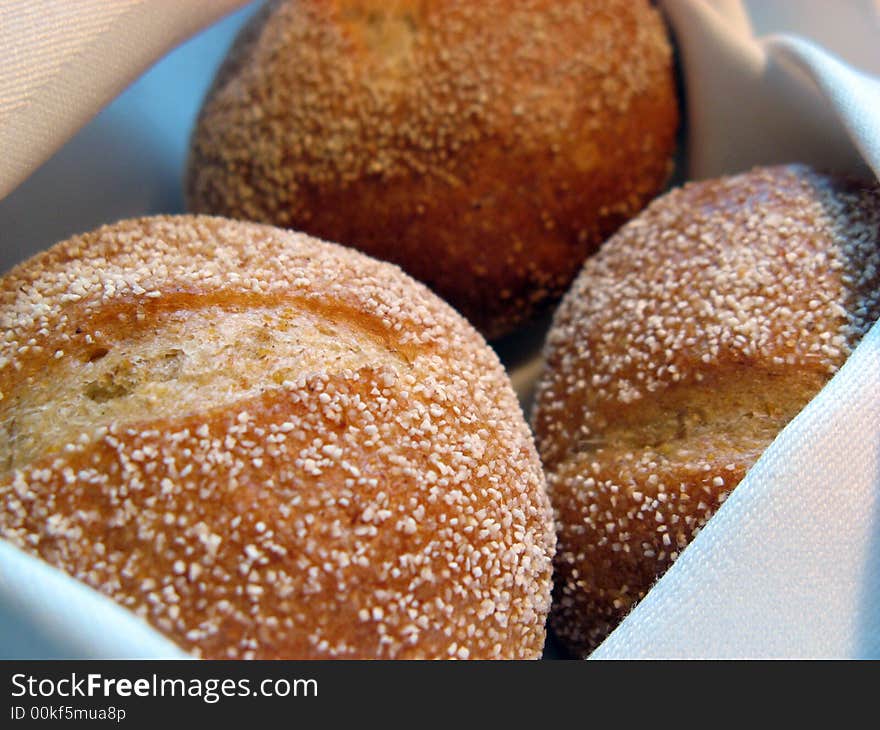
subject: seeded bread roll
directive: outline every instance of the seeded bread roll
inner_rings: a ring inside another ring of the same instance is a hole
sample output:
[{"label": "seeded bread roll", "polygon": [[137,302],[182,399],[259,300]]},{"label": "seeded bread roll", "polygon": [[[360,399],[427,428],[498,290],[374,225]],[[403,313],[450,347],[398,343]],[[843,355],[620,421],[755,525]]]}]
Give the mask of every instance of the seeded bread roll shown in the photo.
[{"label": "seeded bread roll", "polygon": [[534,422],[557,524],[556,583],[551,625],[571,651],[586,655],[601,641],[664,572],[735,487],[773,438],[817,393],[880,314],[880,189],[815,173],[804,166],[756,169],[750,173],[692,184],[663,196],[617,233],[585,267],[558,311],[546,347],[547,365],[539,383]]},{"label": "seeded bread roll", "polygon": [[443,296],[490,338],[504,334],[563,294],[588,254],[660,190],[669,172],[678,115],[668,38],[658,12],[645,0],[525,0],[513,4],[496,0],[292,0],[269,3],[240,35],[208,95],[194,132],[186,187],[190,209],[287,226],[358,248],[399,265]]},{"label": "seeded bread roll", "polygon": [[132,219],[69,240],[16,268],[0,281],[0,317],[4,330],[0,353],[0,537],[53,564],[131,609],[194,655],[215,658],[535,658],[541,655],[550,591],[552,519],[537,455],[514,394],[497,358],[468,324],[433,294],[395,268],[348,249],[270,227],[204,216]]}]

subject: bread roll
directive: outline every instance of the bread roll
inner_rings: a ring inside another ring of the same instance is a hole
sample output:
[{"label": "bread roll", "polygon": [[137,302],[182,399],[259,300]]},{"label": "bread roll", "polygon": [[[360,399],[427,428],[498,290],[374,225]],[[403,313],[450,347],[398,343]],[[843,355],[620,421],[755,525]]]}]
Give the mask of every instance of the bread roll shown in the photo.
[{"label": "bread roll", "polygon": [[659,13],[645,0],[525,0],[513,4],[496,0],[292,0],[269,3],[241,33],[207,97],[194,132],[186,187],[189,209],[287,226],[357,248],[398,265],[436,290],[490,338],[504,334],[563,294],[588,254],[660,190],[669,172],[678,115],[669,43]]},{"label": "bread roll", "polygon": [[429,291],[393,267],[344,248],[266,226],[186,215],[125,221],[67,241],[19,266],[0,280],[0,318],[4,329],[0,357],[0,537],[62,569],[132,610],[193,654],[213,658],[523,658],[541,656],[550,589],[552,522],[537,454],[511,387],[496,357],[469,325]]},{"label": "bread roll", "polygon": [[621,230],[586,265],[558,311],[546,347],[547,364],[539,385],[534,421],[557,523],[556,585],[551,625],[573,652],[586,655],[605,637],[685,548],[776,435],[824,385],[880,313],[880,189],[819,174],[799,165],[755,170],[745,174],[692,184],[661,197]]}]

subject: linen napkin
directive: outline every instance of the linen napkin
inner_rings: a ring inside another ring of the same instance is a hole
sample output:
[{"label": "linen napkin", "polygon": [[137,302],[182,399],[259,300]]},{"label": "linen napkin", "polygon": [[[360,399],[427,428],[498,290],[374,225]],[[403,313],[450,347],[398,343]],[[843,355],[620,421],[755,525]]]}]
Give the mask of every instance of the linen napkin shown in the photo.
[{"label": "linen napkin", "polygon": [[[778,437],[675,564],[595,653],[592,658],[805,657],[880,657],[880,326],[876,324],[830,383]],[[880,73],[880,4],[872,2],[834,3],[834,16],[825,2],[724,2],[713,5],[701,0],[667,0],[664,4],[681,49],[688,98],[691,177],[702,178],[776,162],[801,161],[841,172],[880,176],[880,80],[875,74]],[[816,45],[814,38],[824,41],[838,56]],[[840,61],[843,56],[861,68]]]},{"label": "linen napkin", "polygon": [[180,2],[176,0],[8,0],[0,5],[0,147],[5,153],[0,169],[0,199],[7,194],[88,120],[158,58],[199,29],[243,3],[239,0],[215,0],[205,3]]},{"label": "linen napkin", "polygon": [[[762,656],[880,656],[880,330],[876,326],[825,390],[784,431],[675,565],[594,655],[598,658]],[[121,217],[180,210],[179,179],[190,126],[214,67],[251,7],[225,20],[162,60],[40,168],[33,170],[151,63],[187,36],[243,2],[182,3],[160,0],[7,0],[0,8],[0,148],[10,152],[0,163],[0,197],[21,186],[0,202],[0,265],[3,269],[66,236]],[[861,0],[833,4],[812,0],[669,0],[662,2],[679,48],[687,105],[688,175],[694,179],[743,170],[756,164],[795,161],[866,176],[880,171],[880,3]],[[0,544],[0,654],[7,656],[177,656],[181,653],[134,615],[12,547]],[[516,389],[526,401],[541,363],[533,347],[540,338],[531,334],[508,360]]]}]

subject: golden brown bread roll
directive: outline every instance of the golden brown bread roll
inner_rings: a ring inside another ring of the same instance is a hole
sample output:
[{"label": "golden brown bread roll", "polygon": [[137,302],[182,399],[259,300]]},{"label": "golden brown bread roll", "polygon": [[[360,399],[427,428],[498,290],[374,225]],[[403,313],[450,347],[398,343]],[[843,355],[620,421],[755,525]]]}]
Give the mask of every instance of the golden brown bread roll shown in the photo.
[{"label": "golden brown bread roll", "polygon": [[563,293],[589,253],[660,190],[668,174],[678,116],[668,39],[658,12],[644,0],[527,0],[513,4],[496,0],[293,0],[270,3],[242,32],[209,92],[193,136],[186,188],[190,210],[290,226],[397,263],[444,297],[490,338],[506,333]]},{"label": "golden brown bread roll", "polygon": [[539,657],[550,594],[552,518],[530,433],[499,361],[478,334],[443,302],[397,269],[350,250],[271,227],[216,218],[183,216],[132,219],[71,239],[15,268],[0,281],[0,319],[4,328],[0,357],[0,536],[55,565],[133,610],[186,649],[200,656],[220,658],[439,657]]},{"label": "golden brown bread roll", "polygon": [[801,165],[753,170],[746,174],[689,184],[658,199],[617,233],[584,268],[557,313],[546,347],[547,364],[538,387],[534,424],[557,522],[558,544],[551,626],[571,651],[586,655],[605,637],[678,556],[779,431],[813,398],[880,314],[880,189],[818,174]]}]

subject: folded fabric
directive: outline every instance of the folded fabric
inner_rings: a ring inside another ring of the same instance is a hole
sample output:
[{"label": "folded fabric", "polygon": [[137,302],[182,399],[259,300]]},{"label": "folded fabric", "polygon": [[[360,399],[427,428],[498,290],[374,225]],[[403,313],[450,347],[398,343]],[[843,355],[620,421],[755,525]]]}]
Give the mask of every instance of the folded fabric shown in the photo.
[{"label": "folded fabric", "polygon": [[[680,52],[686,91],[688,176],[698,179],[747,170],[756,165],[804,161],[825,170],[870,176],[871,154],[877,156],[878,81],[864,74],[880,74],[880,55],[875,52],[880,39],[880,11],[874,2],[837,3],[832,15],[826,2],[806,0],[797,3],[732,1],[712,3],[702,0],[666,0],[662,4],[671,24]],[[830,54],[844,54],[863,65],[858,72]],[[862,139],[854,145],[851,131],[858,129]],[[813,39],[820,39],[835,46],[819,48]],[[858,42],[866,45],[856,52]]]},{"label": "folded fabric", "polygon": [[152,63],[194,32],[245,3],[241,0],[213,0],[209,3],[194,3],[165,0],[9,0],[0,6],[0,147],[5,153],[0,169],[0,198],[4,197]]},{"label": "folded fabric", "polygon": [[[880,657],[880,326],[876,325],[831,382],[780,435],[675,564],[592,657]],[[756,38],[751,29],[766,23],[775,3],[725,3],[714,7],[700,0],[669,0],[664,3],[682,50],[688,98],[691,177],[708,177],[773,162],[803,161],[825,168],[867,176],[880,173],[880,81],[845,64],[805,38],[785,35]],[[880,40],[880,7],[863,3],[860,12],[842,16],[855,27],[875,29],[865,39],[875,51]],[[792,32],[815,32],[817,19],[827,20],[827,4],[803,3],[795,17],[786,19]]]}]

